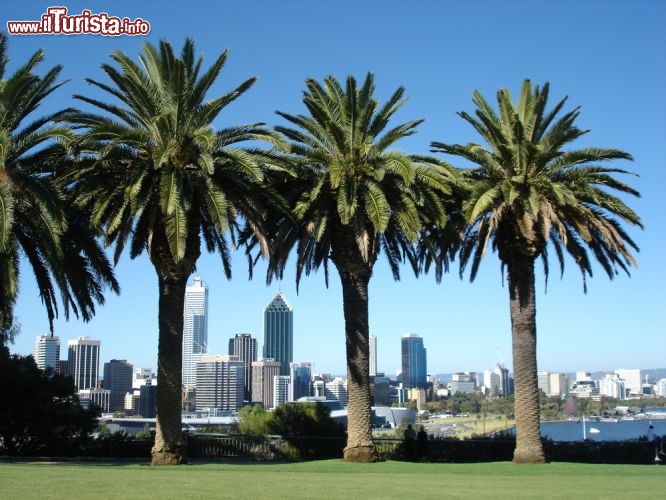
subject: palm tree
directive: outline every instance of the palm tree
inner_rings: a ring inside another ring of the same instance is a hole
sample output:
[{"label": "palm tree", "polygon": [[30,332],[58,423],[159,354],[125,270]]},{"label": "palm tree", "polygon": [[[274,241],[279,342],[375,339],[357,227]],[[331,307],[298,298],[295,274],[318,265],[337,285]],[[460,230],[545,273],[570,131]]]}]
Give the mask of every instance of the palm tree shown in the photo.
[{"label": "palm tree", "polygon": [[106,286],[118,294],[119,289],[110,265],[94,236],[94,231],[76,214],[74,207],[67,207],[65,195],[54,179],[56,170],[67,158],[63,143],[73,136],[71,128],[57,123],[72,113],[69,108],[35,118],[34,113],[47,97],[66,82],[57,82],[62,67],[56,65],[41,77],[33,72],[44,58],[43,50],[36,51],[26,63],[5,79],[5,72],[8,61],[6,36],[0,32],[0,329],[11,329],[14,320],[13,313],[19,290],[19,261],[22,254],[32,268],[52,333],[54,319],[58,317],[58,289],[66,318],[70,317],[70,310],[85,320],[91,319],[95,312],[95,304],[104,302],[103,290]]},{"label": "palm tree", "polygon": [[[263,181],[265,164],[271,161],[271,155],[256,148],[256,141],[276,142],[276,135],[257,124],[230,127],[217,131],[211,125],[225,107],[249,88],[256,79],[249,79],[227,94],[210,100],[205,100],[225,64],[227,52],[222,53],[206,71],[201,71],[203,58],[195,56],[194,42],[187,38],[179,58],[166,40],[157,46],[145,43],[138,64],[119,51],[111,55],[119,69],[105,63],[102,67],[112,84],[87,81],[117,99],[117,103],[108,103],[79,95],[75,97],[104,111],[105,115],[81,112],[74,121],[85,129],[80,145],[82,156],[81,163],[69,173],[68,179],[77,182],[78,204],[90,210],[92,220],[103,226],[109,243],[115,242],[116,263],[128,241],[132,259],[146,251],[158,277],[159,297],[158,402],[157,431],[152,456],[152,464],[180,464],[186,461],[181,425],[182,338],[185,287],[200,255],[202,240],[208,252],[219,251],[227,278],[231,273],[227,232],[233,236],[242,217],[261,241],[262,221],[271,201]],[[249,140],[253,145],[244,149],[236,145]]]},{"label": "palm tree", "polygon": [[346,461],[370,462],[377,459],[371,431],[372,422],[369,379],[368,285],[374,265],[383,249],[395,279],[399,278],[399,264],[410,249],[410,243],[416,240],[425,220],[444,224],[446,216],[442,199],[449,191],[450,172],[419,158],[388,149],[397,141],[414,133],[421,120],[411,121],[386,130],[389,121],[404,102],[404,88],[399,88],[382,107],[374,97],[374,77],[369,73],[361,86],[350,75],[344,87],[331,75],[322,84],[312,79],[307,80],[303,100],[310,116],[277,113],[297,128],[275,127],[291,141],[291,159],[294,171],[291,175],[282,173],[272,182],[292,204],[294,225],[291,218],[283,218],[281,223],[277,223],[268,280],[273,276],[281,277],[290,250],[296,245],[297,259],[296,285],[303,275],[323,266],[328,285],[328,262],[332,262],[339,274],[343,291],[348,387],[348,440],[344,455]]},{"label": "palm tree", "polygon": [[597,261],[611,278],[621,270],[626,272],[635,262],[632,251],[639,249],[622,227],[622,223],[642,227],[639,217],[623,201],[611,194],[610,190],[637,196],[638,192],[616,179],[614,174],[628,174],[626,170],[604,166],[610,160],[631,160],[630,154],[615,149],[593,148],[565,151],[564,147],[587,132],[573,125],[580,112],[579,107],[558,117],[566,101],[562,99],[550,110],[546,110],[549,88],[548,82],[541,88],[525,79],[518,102],[514,104],[508,89],[497,93],[498,112],[494,111],[478,91],[474,93],[475,117],[460,111],[460,116],[474,127],[486,144],[449,145],[438,142],[432,142],[432,150],[461,157],[476,165],[465,173],[471,189],[462,207],[468,226],[460,247],[461,273],[471,263],[470,277],[473,281],[489,243],[498,254],[502,268],[506,273],[509,291],[515,385],[516,447],[513,458],[516,463],[536,463],[544,461],[539,426],[539,394],[537,385],[536,332],[535,262],[538,257],[543,261],[546,279],[548,275],[548,250],[550,242],[563,272],[565,253],[570,255],[582,273],[584,284],[587,276],[592,276],[592,258]]}]

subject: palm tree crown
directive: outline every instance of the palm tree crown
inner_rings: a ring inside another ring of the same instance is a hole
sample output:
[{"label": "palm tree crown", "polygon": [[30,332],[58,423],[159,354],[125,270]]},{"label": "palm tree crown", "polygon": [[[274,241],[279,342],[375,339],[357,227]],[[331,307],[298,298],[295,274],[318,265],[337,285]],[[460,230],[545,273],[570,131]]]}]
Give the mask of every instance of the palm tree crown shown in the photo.
[{"label": "palm tree crown", "polygon": [[117,241],[116,260],[122,251],[127,238],[132,237],[131,257],[135,257],[145,249],[151,250],[152,235],[156,225],[163,225],[170,254],[178,262],[185,257],[189,235],[195,246],[201,232],[209,251],[219,250],[228,276],[230,272],[225,232],[235,227],[237,214],[244,213],[253,221],[258,220],[265,207],[259,205],[256,190],[263,180],[264,168],[272,157],[258,150],[232,147],[237,143],[256,140],[278,142],[274,135],[258,124],[231,127],[216,131],[211,125],[224,107],[250,88],[256,79],[250,78],[232,91],[218,98],[204,101],[222,69],[229,54],[225,51],[201,74],[202,56],[195,60],[193,40],[187,39],[179,58],[167,41],[161,42],[159,48],[146,43],[138,65],[122,52],[111,55],[121,71],[105,63],[102,67],[115,87],[89,79],[90,83],[102,89],[118,99],[121,105],[107,103],[79,95],[75,96],[109,113],[110,117],[93,114],[80,114],[75,121],[87,127],[85,148],[95,151],[95,160],[85,172],[80,202],[95,204],[94,220],[106,223],[108,237]]},{"label": "palm tree crown", "polygon": [[42,101],[66,82],[57,82],[62,67],[56,66],[40,76],[33,72],[44,58],[43,50],[36,51],[24,65],[6,79],[5,74],[8,61],[6,36],[0,32],[0,299],[0,327],[9,327],[13,320],[13,309],[19,289],[19,258],[22,253],[27,259],[34,273],[41,298],[45,306],[51,330],[58,311],[56,288],[60,291],[65,317],[69,318],[70,310],[87,321],[94,315],[96,302],[104,303],[103,288],[107,286],[117,293],[119,288],[106,257],[94,238],[94,233],[77,215],[72,207],[66,208],[65,195],[54,180],[55,170],[65,161],[66,153],[63,143],[72,137],[72,129],[57,123],[70,115],[71,108],[32,118]]},{"label": "palm tree crown", "polygon": [[460,156],[479,166],[467,173],[473,188],[462,209],[470,225],[461,254],[463,267],[471,261],[471,279],[476,276],[479,264],[490,242],[503,264],[508,265],[515,253],[530,258],[541,257],[548,272],[548,243],[552,244],[562,270],[564,253],[570,254],[584,276],[593,274],[588,248],[610,277],[620,269],[628,271],[628,266],[636,265],[630,249],[638,249],[618,220],[642,227],[639,217],[621,200],[609,193],[609,189],[637,196],[637,191],[614,178],[613,174],[629,174],[626,170],[598,165],[616,159],[632,159],[629,154],[615,149],[591,148],[563,152],[563,147],[588,132],[573,125],[580,112],[579,107],[558,117],[566,98],[558,102],[552,110],[546,111],[549,88],[548,82],[541,88],[525,80],[516,107],[507,88],[497,93],[499,115],[492,109],[480,93],[475,91],[473,101],[478,106],[474,116],[460,111],[460,116],[474,127],[487,144],[447,145],[440,142],[431,143],[434,151]]},{"label": "palm tree crown", "polygon": [[422,120],[415,120],[385,130],[394,114],[404,103],[404,88],[399,88],[381,108],[374,96],[374,77],[369,73],[360,88],[353,77],[348,77],[345,88],[333,77],[326,78],[323,85],[312,79],[307,80],[303,101],[311,115],[278,114],[299,128],[276,126],[277,130],[291,140],[291,158],[295,165],[297,178],[294,184],[294,216],[304,224],[305,233],[291,234],[293,242],[298,240],[297,282],[301,275],[328,263],[329,258],[344,267],[345,261],[340,252],[353,250],[364,272],[369,273],[383,247],[395,277],[399,276],[398,266],[407,244],[417,238],[424,218],[440,223],[447,219],[443,203],[436,193],[448,193],[453,172],[435,165],[437,160],[411,156],[396,150],[389,150],[398,140],[413,134]]}]

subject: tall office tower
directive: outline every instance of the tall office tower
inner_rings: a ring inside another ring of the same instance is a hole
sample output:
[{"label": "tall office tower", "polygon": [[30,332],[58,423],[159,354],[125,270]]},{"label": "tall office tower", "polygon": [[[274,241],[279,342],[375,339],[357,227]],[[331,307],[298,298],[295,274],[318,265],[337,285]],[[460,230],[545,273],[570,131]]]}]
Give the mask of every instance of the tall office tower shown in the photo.
[{"label": "tall office tower", "polygon": [[34,358],[37,365],[43,371],[50,367],[53,369],[54,373],[59,373],[60,353],[60,338],[56,336],[46,335],[39,335],[36,339],[34,354]]},{"label": "tall office tower", "polygon": [[184,307],[183,347],[182,384],[186,386],[194,386],[196,382],[196,365],[201,356],[207,353],[208,301],[208,289],[199,276],[194,278],[192,284],[186,287]]},{"label": "tall office tower", "polygon": [[242,407],[244,394],[244,363],[237,356],[223,355],[203,355],[197,363],[196,376],[196,410],[214,409],[235,411]]},{"label": "tall office tower", "polygon": [[252,338],[251,334],[243,333],[239,333],[229,340],[229,355],[237,356],[240,360],[244,362],[245,370],[244,393],[244,401],[251,401],[252,379],[252,362],[257,360],[257,339]]},{"label": "tall office tower", "polygon": [[373,376],[377,375],[377,337],[371,334],[369,337],[369,375]]},{"label": "tall office tower", "polygon": [[281,363],[280,375],[289,375],[289,365],[293,360],[293,309],[288,303],[282,292],[278,292],[274,299],[267,305],[264,311],[264,334],[263,357],[266,359],[271,358]]},{"label": "tall office tower", "polygon": [[251,363],[252,369],[252,388],[251,401],[254,403],[261,403],[267,409],[272,408],[274,403],[273,390],[274,389],[273,382],[274,377],[280,375],[280,363],[273,359],[263,359]]},{"label": "tall office tower", "polygon": [[99,340],[94,340],[88,337],[79,337],[77,340],[68,340],[68,361],[67,374],[74,379],[74,383],[78,390],[89,389],[96,388],[99,375],[99,362],[101,343]]},{"label": "tall office tower", "polygon": [[308,362],[292,362],[290,365],[290,375],[291,383],[289,388],[288,401],[292,402],[297,400],[302,397],[312,396],[312,364]]},{"label": "tall office tower", "polygon": [[402,364],[402,380],[404,388],[427,388],[427,375],[426,350],[423,344],[423,339],[416,334],[411,333],[403,336],[401,340]]},{"label": "tall office tower", "polygon": [[274,377],[273,378],[273,404],[272,408],[274,409],[278,407],[287,403],[291,385],[291,380],[290,376],[285,376],[279,375]]},{"label": "tall office tower", "polygon": [[104,373],[103,384],[104,388],[110,390],[109,405],[109,411],[112,412],[124,410],[125,395],[132,391],[133,369],[133,365],[125,360],[119,360],[113,359],[104,364]]},{"label": "tall office tower", "polygon": [[500,378],[499,385],[499,392],[500,396],[506,397],[513,393],[512,385],[512,381],[509,375],[509,370],[504,367],[503,363],[497,363],[495,366],[494,372],[498,374]]}]

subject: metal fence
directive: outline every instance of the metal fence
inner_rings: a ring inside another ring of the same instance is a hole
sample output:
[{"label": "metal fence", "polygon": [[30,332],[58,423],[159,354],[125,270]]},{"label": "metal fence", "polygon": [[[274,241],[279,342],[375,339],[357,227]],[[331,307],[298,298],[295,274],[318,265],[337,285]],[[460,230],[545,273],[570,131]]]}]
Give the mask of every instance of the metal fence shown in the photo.
[{"label": "metal fence", "polygon": [[[287,460],[314,460],[342,458],[346,441],[344,437],[288,436],[256,436],[225,434],[189,434],[188,439],[188,457],[202,459],[216,459],[227,458],[262,461]],[[516,441],[499,439],[463,440],[449,439],[428,441],[426,449],[410,455],[401,439],[378,438],[374,441],[380,460],[415,460],[445,463],[459,463],[511,461]],[[560,442],[544,441],[544,448],[547,461],[566,462],[643,464],[654,462],[654,452],[647,442],[638,441],[624,442]]]}]

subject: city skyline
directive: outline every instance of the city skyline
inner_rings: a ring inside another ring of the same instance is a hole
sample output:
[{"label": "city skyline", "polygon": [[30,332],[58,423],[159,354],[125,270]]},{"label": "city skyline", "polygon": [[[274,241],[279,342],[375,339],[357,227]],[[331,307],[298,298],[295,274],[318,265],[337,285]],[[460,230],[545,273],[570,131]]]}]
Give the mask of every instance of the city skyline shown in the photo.
[{"label": "city skyline", "polygon": [[[587,295],[574,264],[567,260],[561,280],[554,260],[547,287],[541,271],[537,279],[538,369],[556,372],[666,366],[661,349],[666,333],[663,284],[666,280],[663,245],[666,223],[659,210],[660,186],[666,185],[666,172],[663,168],[666,96],[646,90],[666,87],[666,67],[660,62],[666,4],[648,1],[634,4],[590,0],[558,9],[541,4],[481,2],[463,3],[425,1],[418,7],[376,9],[374,2],[339,2],[339,9],[328,11],[321,5],[295,1],[287,5],[267,5],[258,11],[252,1],[205,14],[186,5],[148,5],[120,0],[107,9],[112,16],[146,19],[152,26],[147,37],[57,36],[8,36],[9,72],[15,70],[39,47],[46,51],[41,71],[62,63],[64,84],[40,108],[40,113],[85,104],[71,100],[71,94],[96,95],[84,78],[100,78],[99,64],[110,63],[109,54],[117,48],[135,60],[143,42],[167,38],[176,48],[191,34],[206,64],[227,47],[231,53],[213,95],[221,95],[253,75],[260,79],[218,119],[219,127],[254,122],[284,124],[273,112],[303,113],[301,98],[305,78],[374,74],[381,100],[403,85],[409,100],[396,116],[398,123],[425,118],[417,133],[397,146],[408,153],[428,153],[431,140],[464,144],[479,139],[455,112],[473,110],[472,93],[476,88],[492,103],[496,91],[507,86],[515,96],[524,77],[540,84],[550,82],[553,101],[568,95],[567,111],[581,105],[580,127],[592,130],[573,145],[615,147],[632,153],[635,162],[620,162],[616,165],[636,172],[640,177],[621,177],[643,194],[639,200],[627,200],[643,219],[645,231],[629,231],[642,251],[637,256],[639,267],[610,281],[599,266],[593,263],[594,279],[587,281]],[[370,332],[378,338],[378,370],[393,376],[400,367],[400,337],[414,331],[428,344],[430,373],[490,369],[499,359],[512,369],[508,295],[497,258],[489,251],[474,283],[458,278],[457,260],[439,286],[431,275],[414,279],[408,266],[401,266],[401,282],[395,283],[382,254],[370,283]],[[233,279],[227,282],[218,255],[202,254],[196,267],[211,289],[208,352],[225,353],[228,339],[240,331],[262,338],[261,309],[281,289],[298,313],[294,319],[294,359],[312,361],[316,371],[337,374],[346,373],[342,295],[336,270],[330,269],[329,288],[325,288],[324,270],[302,278],[297,294],[293,256],[285,270],[285,280],[268,287],[264,284],[265,263],[260,261],[250,282],[247,275],[247,259],[240,250],[231,250]],[[62,339],[89,336],[103,340],[106,359],[127,359],[137,366],[157,366],[157,285],[154,271],[145,254],[132,261],[124,254],[115,269],[123,294],[109,297],[90,322],[56,320],[54,333]],[[48,332],[48,322],[29,268],[21,261],[21,290],[15,310],[21,329],[11,352],[30,355],[36,336]],[[50,2],[8,3],[3,9],[4,20],[39,19]],[[289,64],[246,35],[249,18],[253,28],[271,38],[275,51],[301,46],[302,57],[289,59]],[[326,15],[341,32],[325,27],[320,33],[307,21],[300,30],[285,30],[296,11],[305,17]],[[407,37],[387,37],[382,28],[398,17]],[[72,13],[92,8],[88,2],[74,0],[66,4]],[[586,33],[586,41],[563,35],[557,27],[564,24],[571,33]],[[522,50],[519,58],[502,57],[519,46]],[[504,29],[508,22],[523,29]],[[541,43],[523,45],[525,38]]]}]

